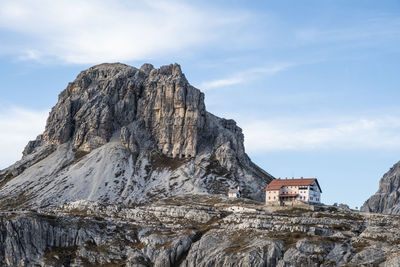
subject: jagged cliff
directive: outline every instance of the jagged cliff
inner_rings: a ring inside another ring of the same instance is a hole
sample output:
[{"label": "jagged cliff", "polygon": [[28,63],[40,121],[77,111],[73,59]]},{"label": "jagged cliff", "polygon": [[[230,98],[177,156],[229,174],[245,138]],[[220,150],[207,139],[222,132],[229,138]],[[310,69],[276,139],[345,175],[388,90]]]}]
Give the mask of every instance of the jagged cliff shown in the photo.
[{"label": "jagged cliff", "polygon": [[189,84],[181,70],[180,66],[176,64],[155,68],[149,64],[145,64],[139,69],[119,63],[98,65],[81,72],[78,76],[60,95],[57,103],[50,112],[44,133],[26,146],[21,160],[8,168],[0,172],[0,203],[4,208],[27,207],[45,207],[51,205],[59,205],[77,200],[88,200],[106,203],[120,203],[129,204],[150,201],[155,198],[188,193],[198,193],[225,194],[230,187],[240,186],[245,197],[262,200],[264,187],[273,177],[253,164],[245,152],[242,131],[233,120],[222,119],[207,112],[204,103],[204,94]]},{"label": "jagged cliff", "polygon": [[379,183],[379,188],[377,192],[373,195],[365,202],[361,208],[361,211],[381,213],[390,214],[400,214],[400,162],[398,162],[382,177]]}]

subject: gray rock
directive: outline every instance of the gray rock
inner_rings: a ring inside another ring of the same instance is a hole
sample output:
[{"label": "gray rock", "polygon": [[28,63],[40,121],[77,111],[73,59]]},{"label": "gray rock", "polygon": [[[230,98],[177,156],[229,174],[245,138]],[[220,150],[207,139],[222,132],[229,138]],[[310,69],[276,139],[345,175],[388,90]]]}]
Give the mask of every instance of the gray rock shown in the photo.
[{"label": "gray rock", "polygon": [[366,212],[370,212],[390,214],[400,214],[400,162],[398,162],[382,177],[379,183],[379,188],[377,192],[366,201],[360,209],[362,211]]},{"label": "gray rock", "polygon": [[358,266],[364,265],[375,266],[385,261],[386,259],[386,254],[382,249],[378,248],[369,248],[360,252],[355,255],[354,256],[350,262],[352,264],[354,264]]},{"label": "gray rock", "polygon": [[139,69],[119,63],[98,65],[81,72],[78,76],[60,95],[57,103],[50,112],[44,133],[26,146],[21,161],[0,173],[0,198],[7,207],[33,207],[62,204],[83,199],[108,203],[134,203],[150,201],[155,197],[192,193],[226,194],[228,189],[240,185],[243,196],[263,201],[265,187],[273,177],[252,163],[245,152],[242,131],[233,120],[227,120],[215,116],[205,111],[204,94],[189,84],[177,63],[157,68],[147,63]]},{"label": "gray rock", "polygon": [[[189,84],[177,64],[155,68],[147,63],[139,69],[118,63],[98,65],[82,72],[60,95],[57,104],[50,113],[44,133],[25,147],[22,159],[0,173],[0,266],[252,266],[398,266],[400,223],[396,216],[355,212],[346,208],[319,207],[317,211],[281,210],[273,213],[261,203],[247,199],[229,199],[217,194],[226,194],[228,188],[240,186],[244,196],[260,200],[263,195],[263,187],[273,178],[250,161],[244,150],[242,130],[233,121],[216,117],[205,110],[204,95]],[[368,207],[382,206],[381,212],[396,213],[397,198],[384,192],[394,192],[398,189],[397,166],[381,182],[382,196],[376,206],[372,201]]]},{"label": "gray rock", "polygon": [[[176,196],[134,207],[128,207],[120,204],[106,205],[96,202],[78,201],[63,205],[29,212],[25,211],[2,212],[0,222],[0,266],[91,266],[95,265],[128,266],[379,266],[397,266],[400,249],[397,244],[400,233],[400,223],[393,215],[361,214],[349,211],[344,214],[342,210],[318,212],[318,217],[310,217],[309,214],[286,211],[272,213],[263,209],[263,205],[248,201],[241,202],[244,211],[228,212],[227,207],[238,201],[209,195],[188,195]],[[329,231],[342,235],[328,235]]]}]

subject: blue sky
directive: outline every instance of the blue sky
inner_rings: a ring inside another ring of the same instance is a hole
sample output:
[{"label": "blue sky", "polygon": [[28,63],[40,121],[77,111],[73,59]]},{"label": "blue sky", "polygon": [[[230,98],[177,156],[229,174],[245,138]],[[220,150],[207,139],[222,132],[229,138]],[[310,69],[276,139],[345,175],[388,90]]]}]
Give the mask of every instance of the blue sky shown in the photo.
[{"label": "blue sky", "polygon": [[180,64],[189,81],[205,93],[207,109],[218,116],[235,119],[244,131],[247,152],[255,162],[276,177],[318,177],[323,190],[323,202],[328,203],[341,202],[358,207],[377,190],[380,177],[400,159],[400,109],[399,105],[400,63],[400,1],[173,1],[99,1],[1,0],[0,5],[0,152],[0,168],[6,167],[20,158],[22,149],[27,142],[43,131],[48,112],[57,100],[57,96],[80,71],[98,63],[119,61],[139,67],[146,61],[158,66],[176,62]]}]

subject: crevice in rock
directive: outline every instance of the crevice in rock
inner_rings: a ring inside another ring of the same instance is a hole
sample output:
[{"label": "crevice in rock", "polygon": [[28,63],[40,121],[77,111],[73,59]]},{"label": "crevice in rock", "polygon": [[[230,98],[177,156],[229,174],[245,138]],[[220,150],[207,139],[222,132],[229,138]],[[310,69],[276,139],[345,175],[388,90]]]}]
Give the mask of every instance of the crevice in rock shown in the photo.
[{"label": "crevice in rock", "polygon": [[12,221],[10,220],[9,222],[11,227],[15,233],[17,237],[17,239],[15,240],[18,244],[21,250],[25,256],[26,258],[26,252],[22,242],[22,240],[19,234],[18,230],[14,225]]},{"label": "crevice in rock", "polygon": [[196,232],[192,238],[192,242],[190,246],[187,251],[186,251],[180,256],[178,260],[171,265],[173,267],[179,267],[186,258],[194,244],[200,241],[205,234],[209,231],[213,229],[212,225],[216,224],[232,213],[228,212],[224,212],[226,213],[221,213],[222,216],[218,218],[212,219],[205,224],[205,226],[201,227],[200,228],[198,232]]}]

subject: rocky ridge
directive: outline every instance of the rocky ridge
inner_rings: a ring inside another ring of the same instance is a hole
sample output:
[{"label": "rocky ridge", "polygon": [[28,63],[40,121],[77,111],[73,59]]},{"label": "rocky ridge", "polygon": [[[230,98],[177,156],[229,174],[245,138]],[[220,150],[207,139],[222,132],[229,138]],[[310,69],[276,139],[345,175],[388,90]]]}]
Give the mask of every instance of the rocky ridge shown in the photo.
[{"label": "rocky ridge", "polygon": [[361,211],[381,213],[390,214],[400,214],[400,162],[398,162],[386,173],[384,174],[379,183],[379,187],[378,191],[365,202],[361,208]]},{"label": "rocky ridge", "polygon": [[242,131],[233,120],[222,119],[207,112],[204,103],[204,94],[189,84],[179,65],[173,64],[156,68],[149,64],[145,64],[139,69],[119,63],[98,65],[81,72],[60,94],[57,103],[50,112],[44,133],[26,146],[21,160],[8,168],[0,172],[0,205],[7,209],[16,207],[35,208],[60,205],[77,200],[87,200],[110,204],[120,203],[129,204],[150,201],[156,198],[189,193],[219,194],[224,193],[230,188],[240,186],[245,197],[262,200],[264,187],[273,177],[254,164],[245,153]]},{"label": "rocky ridge", "polygon": [[210,195],[181,195],[138,206],[106,205],[97,202],[77,201],[57,207],[25,212],[3,212],[0,223],[0,238],[2,245],[0,251],[0,265],[5,266],[211,266],[384,266],[398,266],[400,262],[399,230],[400,223],[399,216],[362,213],[334,207],[319,206],[315,211],[296,209],[285,209],[271,212],[263,205],[247,200],[232,200]]}]

